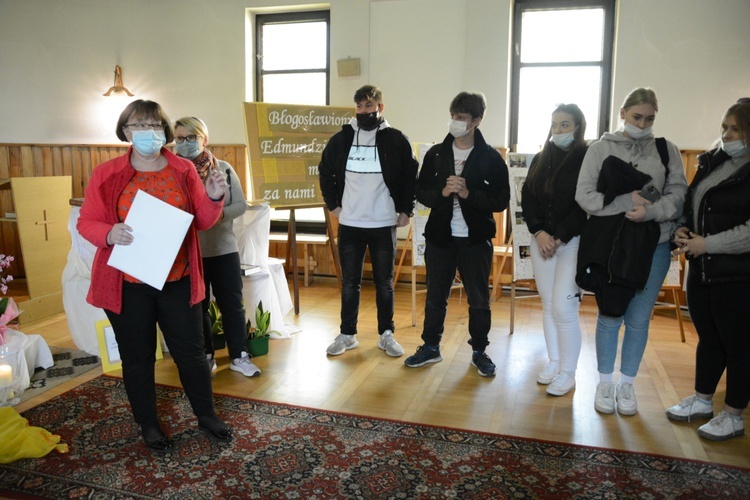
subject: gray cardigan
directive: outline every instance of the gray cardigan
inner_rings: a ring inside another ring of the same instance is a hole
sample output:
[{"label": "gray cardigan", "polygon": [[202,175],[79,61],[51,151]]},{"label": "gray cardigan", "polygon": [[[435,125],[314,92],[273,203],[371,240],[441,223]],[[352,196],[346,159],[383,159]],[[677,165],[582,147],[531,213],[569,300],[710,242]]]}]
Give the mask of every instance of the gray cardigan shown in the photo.
[{"label": "gray cardigan", "polygon": [[218,165],[221,171],[228,175],[222,217],[214,226],[207,230],[198,232],[202,256],[204,258],[215,257],[238,252],[238,245],[233,229],[233,223],[234,219],[243,215],[247,208],[246,200],[238,177],[231,165],[224,161],[218,160]]}]

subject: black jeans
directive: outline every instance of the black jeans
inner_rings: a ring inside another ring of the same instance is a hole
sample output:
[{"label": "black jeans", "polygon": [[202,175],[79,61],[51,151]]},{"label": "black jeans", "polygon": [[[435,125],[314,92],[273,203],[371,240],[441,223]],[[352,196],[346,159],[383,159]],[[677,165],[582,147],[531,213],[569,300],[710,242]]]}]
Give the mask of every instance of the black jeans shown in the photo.
[{"label": "black jeans", "polygon": [[204,279],[206,290],[206,298],[202,301],[203,321],[203,332],[205,344],[205,353],[214,355],[211,330],[211,320],[208,312],[212,293],[221,312],[224,331],[226,336],[228,349],[231,359],[241,358],[241,353],[246,350],[247,331],[245,310],[243,306],[243,297],[242,293],[243,285],[240,269],[239,253],[235,252],[230,254],[207,258],[203,258]]},{"label": "black jeans", "polygon": [[123,283],[122,310],[120,314],[105,310],[115,335],[122,364],[124,384],[135,420],[138,424],[148,427],[158,425],[156,402],[154,369],[157,335],[156,326],[158,322],[171,355],[177,365],[181,383],[196,416],[201,417],[215,415],[210,374],[206,361],[201,323],[200,305],[190,306],[190,279],[187,277],[175,282],[167,282],[161,291],[145,284]]},{"label": "black jeans", "polygon": [[469,306],[469,331],[471,338],[469,343],[475,351],[483,352],[489,343],[488,336],[491,325],[491,314],[489,298],[489,280],[493,250],[491,242],[487,241],[476,244],[470,244],[468,238],[454,237],[452,245],[448,247],[440,247],[427,242],[425,252],[427,276],[427,289],[422,339],[426,345],[435,347],[439,345],[443,334],[448,300],[457,269],[461,278]]},{"label": "black jeans", "polygon": [[340,333],[348,335],[356,335],[360,298],[360,293],[365,253],[368,247],[373,270],[373,278],[376,290],[376,300],[378,327],[379,335],[388,330],[395,331],[393,320],[394,310],[394,290],[393,285],[396,239],[396,226],[379,228],[362,228],[340,225],[338,245],[342,276],[342,297]]},{"label": "black jeans", "polygon": [[692,266],[688,272],[687,295],[689,311],[699,337],[696,353],[695,391],[704,394],[714,394],[725,369],[727,373],[725,404],[737,409],[745,409],[750,401],[750,318],[747,314],[747,282],[727,283],[712,285],[701,284],[697,266]]}]

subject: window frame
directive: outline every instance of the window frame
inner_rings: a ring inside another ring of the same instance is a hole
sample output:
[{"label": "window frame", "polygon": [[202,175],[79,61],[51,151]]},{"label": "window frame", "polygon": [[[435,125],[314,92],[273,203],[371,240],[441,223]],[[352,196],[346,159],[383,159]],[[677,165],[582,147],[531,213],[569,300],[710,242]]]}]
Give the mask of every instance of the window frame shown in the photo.
[{"label": "window frame", "polygon": [[[263,76],[268,75],[273,75],[277,74],[284,75],[304,73],[324,73],[326,77],[326,94],[325,99],[326,105],[330,105],[330,10],[320,10],[318,11],[308,11],[264,14],[256,14],[255,19],[255,102],[265,102],[263,98]],[[326,64],[324,68],[311,69],[263,70],[263,26],[270,24],[288,24],[308,22],[322,22],[326,22]]]},{"label": "window frame", "polygon": [[[597,137],[609,130],[609,126],[611,111],[613,60],[615,24],[615,8],[616,0],[514,0],[513,25],[513,33],[511,51],[512,70],[511,83],[511,104],[509,126],[509,137],[510,151],[516,151],[519,135],[520,77],[522,68],[574,67],[578,66],[601,67],[600,97],[600,111],[596,121],[598,132]],[[604,31],[602,41],[602,58],[600,62],[545,62],[521,63],[522,20],[524,12],[533,11],[572,10],[586,8],[602,8],[604,12]],[[588,120],[590,124],[594,120]]]}]

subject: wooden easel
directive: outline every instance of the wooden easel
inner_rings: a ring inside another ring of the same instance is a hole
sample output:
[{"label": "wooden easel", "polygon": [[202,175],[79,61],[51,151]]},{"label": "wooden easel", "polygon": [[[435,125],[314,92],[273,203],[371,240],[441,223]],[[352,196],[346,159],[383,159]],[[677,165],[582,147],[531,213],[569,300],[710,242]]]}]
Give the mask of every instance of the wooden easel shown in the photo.
[{"label": "wooden easel", "polygon": [[278,210],[290,210],[289,217],[287,239],[287,262],[291,261],[291,267],[286,269],[288,273],[291,268],[293,284],[293,299],[295,316],[299,314],[299,289],[298,264],[297,233],[295,209],[302,209],[322,207],[324,211],[326,230],[328,237],[329,246],[333,260],[339,287],[341,287],[341,274],[339,257],[334,236],[329,212],[323,203],[316,205],[290,206],[279,206],[275,208]]},{"label": "wooden easel", "polygon": [[[408,269],[411,273],[411,288],[412,310],[412,326],[416,326],[417,307],[416,300],[417,294],[427,293],[427,288],[418,290],[416,284],[417,268],[424,268],[424,266],[414,266],[412,258],[412,265],[408,266]],[[411,244],[413,236],[413,224],[410,224],[403,250],[394,274],[394,284],[398,282],[399,276],[403,268],[403,264],[407,252],[414,252]],[[460,282],[456,283],[455,280],[451,290],[457,289],[462,290],[463,286]]]}]

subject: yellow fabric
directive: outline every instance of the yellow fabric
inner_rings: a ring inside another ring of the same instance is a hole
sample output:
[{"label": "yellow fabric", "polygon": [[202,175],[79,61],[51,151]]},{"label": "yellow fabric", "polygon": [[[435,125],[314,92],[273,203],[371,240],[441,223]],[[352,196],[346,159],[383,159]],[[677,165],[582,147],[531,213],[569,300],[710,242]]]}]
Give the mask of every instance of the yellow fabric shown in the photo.
[{"label": "yellow fabric", "polygon": [[50,451],[55,450],[60,453],[68,453],[68,444],[58,444],[61,438],[42,428],[29,426],[27,419],[23,418],[11,407],[0,407],[0,464],[10,463],[23,458],[38,458],[47,455]]}]

